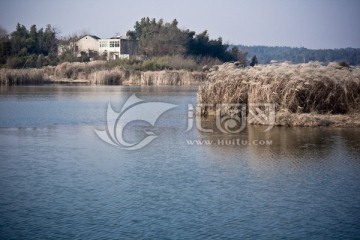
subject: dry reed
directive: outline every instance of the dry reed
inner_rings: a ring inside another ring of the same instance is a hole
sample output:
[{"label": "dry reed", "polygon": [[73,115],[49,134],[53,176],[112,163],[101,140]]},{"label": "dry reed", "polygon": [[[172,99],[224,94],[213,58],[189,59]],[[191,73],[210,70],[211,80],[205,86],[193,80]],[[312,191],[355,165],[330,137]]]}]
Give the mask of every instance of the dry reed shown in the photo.
[{"label": "dry reed", "polygon": [[88,80],[90,84],[114,84],[121,85],[119,84],[136,85],[197,85],[204,81],[205,77],[205,73],[199,72],[192,72],[181,70],[145,71],[147,72],[137,71],[132,71],[121,69],[118,66],[111,69],[107,69],[107,63],[103,61],[96,61],[98,62],[82,63],[64,63],[57,66],[54,72],[54,79],[60,79],[58,78],[77,80],[81,79],[84,80]]},{"label": "dry reed", "polygon": [[[60,64],[55,67],[45,67],[41,69],[12,70],[6,69],[2,69],[0,73],[1,85],[35,84],[39,84],[43,83],[43,79],[47,79],[46,83],[76,83],[116,85],[128,84],[129,85],[198,85],[206,79],[206,74],[199,71],[177,70],[148,71],[134,70],[127,70],[123,66],[115,65],[105,61],[95,61],[87,63],[72,62],[74,63],[67,62]],[[178,57],[164,57],[163,60],[165,59],[178,67],[188,67],[195,64],[193,59],[186,59]]]},{"label": "dry reed", "polygon": [[139,85],[197,85],[201,83],[205,78],[205,74],[200,72],[192,72],[181,70],[166,70],[162,71],[155,71],[151,72],[149,71],[145,72],[141,72],[140,77],[138,80]]},{"label": "dry reed", "polygon": [[76,79],[89,79],[89,77],[93,72],[98,71],[105,69],[105,67],[107,63],[106,61],[92,61],[94,62],[84,63],[76,62],[72,63],[66,62],[58,65],[55,69],[54,76],[55,78]]},{"label": "dry reed", "polygon": [[41,84],[45,81],[44,76],[45,70],[41,69],[0,69],[0,81],[1,85],[14,85],[37,84]]},{"label": "dry reed", "polygon": [[[208,104],[215,106],[216,104],[261,103],[271,103],[276,105],[276,120],[279,125],[282,121],[286,125],[305,125],[300,123],[307,121],[296,118],[299,123],[295,123],[294,114],[343,114],[360,113],[360,68],[344,68],[333,62],[326,66],[318,62],[311,62],[307,64],[292,64],[264,65],[258,66],[251,68],[239,68],[230,63],[226,63],[215,68],[208,74],[208,82],[199,87],[198,96],[198,102],[201,104]],[[208,114],[215,109],[208,107],[201,112]],[[292,118],[292,120],[286,121],[284,119]]]},{"label": "dry reed", "polygon": [[122,85],[123,81],[129,78],[129,72],[115,68],[111,70],[102,70],[96,71],[92,73],[88,76],[88,78],[91,84],[111,85]]}]

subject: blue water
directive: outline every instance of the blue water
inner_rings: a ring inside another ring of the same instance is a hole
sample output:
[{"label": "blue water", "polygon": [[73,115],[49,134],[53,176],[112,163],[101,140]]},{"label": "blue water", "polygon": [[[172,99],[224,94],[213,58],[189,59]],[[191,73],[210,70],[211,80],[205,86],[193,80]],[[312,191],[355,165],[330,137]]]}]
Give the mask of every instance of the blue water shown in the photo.
[{"label": "blue water", "polygon": [[[360,239],[360,129],[304,128],[276,127],[266,133],[262,127],[251,126],[238,134],[228,134],[217,131],[205,133],[193,128],[186,133],[188,104],[196,104],[196,87],[135,87],[113,86],[26,86],[22,87],[1,87],[0,94],[0,239],[333,239]],[[134,140],[142,136],[143,130],[150,129],[159,137],[142,149],[135,151],[124,150],[105,143],[96,136],[94,129],[105,129],[107,103],[111,102],[114,110],[120,111],[122,104],[134,93],[143,100],[172,103],[178,106],[163,114],[154,127],[141,123],[130,126],[127,132]],[[260,140],[272,141],[272,145],[191,145],[187,141],[204,140],[217,142],[225,139]],[[202,121],[204,127],[214,126],[212,119]]]}]

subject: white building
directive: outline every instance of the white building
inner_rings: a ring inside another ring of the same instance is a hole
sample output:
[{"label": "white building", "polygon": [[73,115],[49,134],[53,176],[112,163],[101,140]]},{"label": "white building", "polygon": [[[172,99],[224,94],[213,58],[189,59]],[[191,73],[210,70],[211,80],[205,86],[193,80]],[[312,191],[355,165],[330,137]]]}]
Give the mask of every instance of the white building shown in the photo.
[{"label": "white building", "polygon": [[125,38],[117,37],[106,39],[100,39],[99,37],[92,35],[86,35],[75,41],[69,43],[65,45],[59,45],[58,50],[58,54],[60,55],[66,52],[74,53],[77,57],[81,57],[84,53],[91,58],[98,56],[106,56],[106,60],[117,59],[129,59],[131,56],[136,55],[137,50],[137,46],[136,41]]},{"label": "white building", "polygon": [[92,35],[86,35],[82,37],[76,42],[75,48],[75,52],[79,55],[81,55],[82,52],[86,53],[90,56],[94,54],[98,54],[99,52],[99,37]]},{"label": "white building", "polygon": [[67,42],[60,43],[58,46],[58,55],[61,55],[65,53],[69,53],[73,54],[78,57],[82,56],[84,54],[88,55],[89,57],[93,57],[98,55],[99,51],[99,37],[92,35],[86,35],[76,40],[71,40]]},{"label": "white building", "polygon": [[136,41],[127,39],[125,38],[117,37],[113,37],[115,38],[105,39],[100,39],[99,42],[99,55],[101,56],[106,55],[108,60],[113,59],[129,59],[131,55],[135,55],[137,50]]}]

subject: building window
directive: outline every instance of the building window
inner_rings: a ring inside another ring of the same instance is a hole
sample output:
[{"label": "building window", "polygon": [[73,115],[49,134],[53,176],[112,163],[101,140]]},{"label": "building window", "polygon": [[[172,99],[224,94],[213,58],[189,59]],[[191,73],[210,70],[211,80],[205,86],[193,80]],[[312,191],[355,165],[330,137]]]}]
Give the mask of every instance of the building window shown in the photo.
[{"label": "building window", "polygon": [[119,41],[110,41],[110,48],[116,48],[120,47],[120,45]]},{"label": "building window", "polygon": [[108,42],[104,41],[101,41],[100,43],[100,47],[108,47]]}]

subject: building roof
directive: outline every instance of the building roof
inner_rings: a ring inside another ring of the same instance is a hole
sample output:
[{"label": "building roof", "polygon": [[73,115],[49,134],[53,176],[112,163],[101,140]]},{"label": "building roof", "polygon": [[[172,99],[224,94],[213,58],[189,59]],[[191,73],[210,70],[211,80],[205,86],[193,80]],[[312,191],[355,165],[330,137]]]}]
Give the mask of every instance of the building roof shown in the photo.
[{"label": "building roof", "polygon": [[130,40],[129,37],[125,36],[117,36],[109,38],[112,39],[117,39],[126,40]]},{"label": "building roof", "polygon": [[91,37],[97,40],[101,39],[100,38],[94,35],[90,35],[88,34],[86,35],[85,35],[79,38],[79,40],[87,36]]}]

